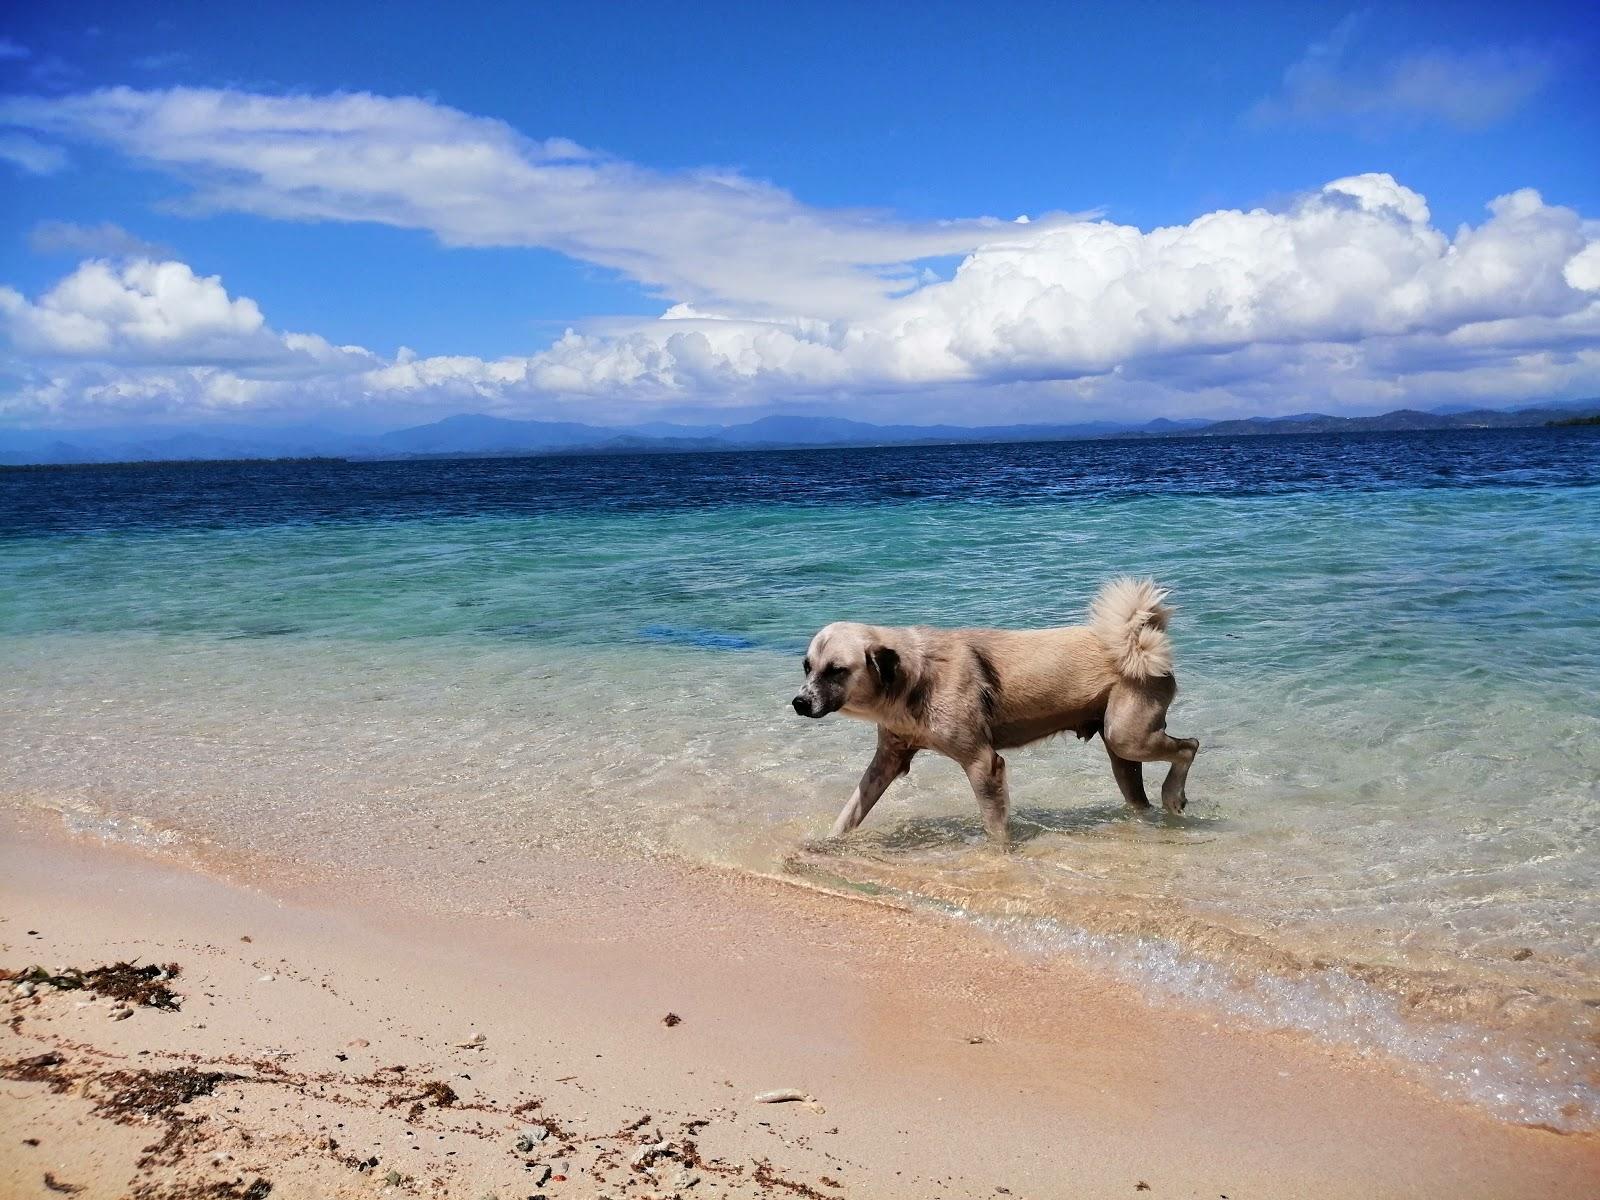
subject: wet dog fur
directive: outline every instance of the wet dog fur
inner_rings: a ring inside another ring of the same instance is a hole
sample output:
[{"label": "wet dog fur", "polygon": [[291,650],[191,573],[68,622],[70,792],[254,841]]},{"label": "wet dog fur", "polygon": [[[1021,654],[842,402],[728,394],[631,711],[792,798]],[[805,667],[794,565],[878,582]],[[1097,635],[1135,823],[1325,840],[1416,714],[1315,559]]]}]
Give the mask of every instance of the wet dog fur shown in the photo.
[{"label": "wet dog fur", "polygon": [[976,796],[986,833],[998,844],[1007,844],[1009,801],[1005,761],[999,753],[1069,731],[1086,740],[1099,733],[1110,758],[1113,775],[1127,804],[1149,809],[1142,776],[1144,762],[1171,763],[1161,790],[1164,809],[1175,814],[1185,808],[1185,778],[1199,748],[1198,740],[1174,738],[1166,732],[1166,714],[1176,692],[1167,626],[1172,610],[1164,602],[1168,593],[1151,581],[1123,577],[1107,583],[1092,602],[1087,625],[1028,631],[875,626],[849,622],[832,623],[814,635],[804,661],[805,683],[792,702],[798,714],[817,719],[835,711],[877,726],[877,750],[835,823],[831,835],[842,837],[860,824],[893,780],[908,772],[914,755],[926,749],[949,757],[963,768]]}]

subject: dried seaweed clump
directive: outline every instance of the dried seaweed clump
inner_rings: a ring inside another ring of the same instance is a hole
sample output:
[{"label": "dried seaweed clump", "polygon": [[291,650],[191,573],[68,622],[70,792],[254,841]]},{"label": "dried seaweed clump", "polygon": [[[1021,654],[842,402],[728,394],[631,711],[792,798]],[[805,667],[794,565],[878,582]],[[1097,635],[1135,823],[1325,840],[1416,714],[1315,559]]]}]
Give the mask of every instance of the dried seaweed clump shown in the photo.
[{"label": "dried seaweed clump", "polygon": [[22,1082],[47,1083],[53,1093],[62,1093],[70,1090],[76,1079],[59,1069],[65,1066],[67,1060],[60,1054],[53,1051],[0,1065],[0,1078]]},{"label": "dried seaweed clump", "polygon": [[264,1178],[258,1177],[248,1184],[242,1179],[205,1183],[194,1183],[153,1187],[146,1185],[135,1188],[132,1194],[133,1200],[266,1200],[273,1190],[273,1184]]},{"label": "dried seaweed clump", "polygon": [[101,996],[141,1006],[177,1012],[182,999],[166,985],[180,974],[182,968],[177,963],[137,965],[123,960],[114,964],[85,971],[75,968],[66,968],[53,973],[40,966],[32,966],[21,972],[4,972],[4,977],[15,985],[28,984],[64,990],[87,990]]},{"label": "dried seaweed clump", "polygon": [[219,1084],[244,1078],[236,1074],[212,1071],[201,1072],[189,1066],[162,1071],[115,1072],[103,1077],[113,1090],[95,1106],[97,1112],[123,1123],[130,1123],[137,1118],[166,1116],[171,1109],[212,1093]]}]

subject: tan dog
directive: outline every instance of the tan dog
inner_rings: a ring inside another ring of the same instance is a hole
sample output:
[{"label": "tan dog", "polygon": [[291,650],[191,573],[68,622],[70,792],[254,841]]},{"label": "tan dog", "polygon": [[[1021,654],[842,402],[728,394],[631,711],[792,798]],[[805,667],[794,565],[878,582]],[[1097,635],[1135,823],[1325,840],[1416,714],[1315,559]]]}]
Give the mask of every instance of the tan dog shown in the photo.
[{"label": "tan dog", "polygon": [[908,772],[914,755],[927,748],[961,764],[975,793],[987,834],[1002,845],[1007,842],[1008,794],[1005,763],[998,752],[1069,731],[1086,740],[1099,732],[1110,756],[1114,776],[1128,805],[1148,809],[1141,764],[1161,760],[1172,764],[1162,787],[1163,807],[1176,814],[1186,805],[1185,778],[1200,745],[1196,739],[1175,739],[1165,732],[1166,712],[1176,693],[1167,625],[1172,610],[1163,603],[1168,593],[1151,581],[1123,577],[1105,584],[1091,605],[1088,625],[1030,631],[880,627],[846,622],[830,624],[814,636],[803,665],[807,681],[792,702],[797,714],[818,718],[836,711],[877,725],[877,750],[831,832],[837,837],[856,829],[894,779]]}]

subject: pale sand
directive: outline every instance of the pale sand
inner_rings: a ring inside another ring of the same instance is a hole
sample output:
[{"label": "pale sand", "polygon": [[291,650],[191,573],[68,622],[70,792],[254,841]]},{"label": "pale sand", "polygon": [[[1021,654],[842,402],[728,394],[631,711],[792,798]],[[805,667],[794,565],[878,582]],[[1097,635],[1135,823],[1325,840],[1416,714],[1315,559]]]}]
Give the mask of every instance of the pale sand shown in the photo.
[{"label": "pale sand", "polygon": [[[244,1196],[257,1177],[270,1181],[273,1196],[635,1197],[673,1194],[686,1155],[703,1161],[686,1196],[1012,1197],[1577,1197],[1600,1194],[1600,1139],[1506,1126],[1293,1036],[1246,1033],[1195,1013],[1166,1011],[1067,964],[1024,961],[981,935],[927,917],[707,870],[555,860],[526,917],[466,922],[246,887],[120,850],[6,822],[0,847],[0,964],[89,967],[125,958],[180,963],[181,1012],[141,1008],[122,1021],[80,993],[43,989],[36,1000],[11,999],[0,1062],[55,1052],[63,1063],[0,1081],[0,1196],[53,1197],[44,1175],[82,1197]],[[243,1075],[149,1123],[121,1124],[95,1106],[117,1091],[106,1072],[162,1071],[179,1065]],[[752,1103],[753,1093],[787,1086],[815,1095],[820,1108]],[[673,1145],[651,1176],[628,1168],[631,1155],[655,1138]],[[534,1155],[515,1152],[517,1130],[541,1120],[555,1131]],[[535,1187],[526,1160],[566,1160],[569,1178]],[[441,1108],[426,1086],[445,1082],[460,1099]],[[229,1190],[176,1190],[178,1184],[238,1182]]]}]

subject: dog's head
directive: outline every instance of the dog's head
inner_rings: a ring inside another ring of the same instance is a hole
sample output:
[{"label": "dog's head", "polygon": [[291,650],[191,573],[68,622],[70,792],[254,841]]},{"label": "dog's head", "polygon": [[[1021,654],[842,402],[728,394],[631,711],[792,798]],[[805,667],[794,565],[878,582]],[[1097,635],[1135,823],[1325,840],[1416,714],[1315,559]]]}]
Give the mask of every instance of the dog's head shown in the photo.
[{"label": "dog's head", "polygon": [[825,627],[813,637],[803,663],[806,681],[792,702],[796,713],[818,719],[840,709],[867,710],[895,690],[901,675],[901,656],[890,644],[890,631],[843,621]]}]

